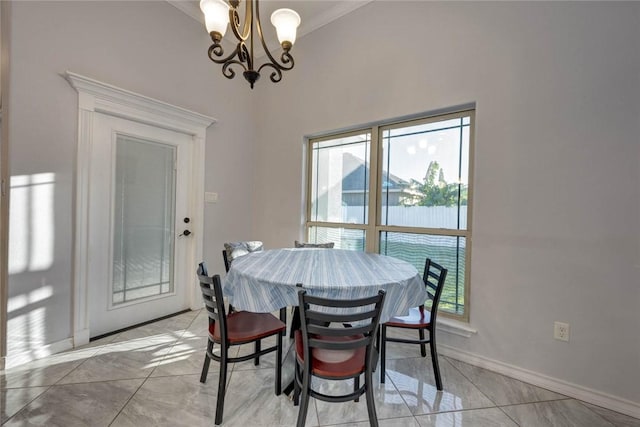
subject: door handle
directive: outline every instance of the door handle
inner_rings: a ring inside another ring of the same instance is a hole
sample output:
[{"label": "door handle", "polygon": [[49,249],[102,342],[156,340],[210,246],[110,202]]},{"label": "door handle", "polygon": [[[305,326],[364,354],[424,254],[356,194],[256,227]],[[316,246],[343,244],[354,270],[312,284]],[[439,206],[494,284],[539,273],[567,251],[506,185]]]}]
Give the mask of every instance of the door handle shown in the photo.
[{"label": "door handle", "polygon": [[182,232],[183,233],[179,235],[179,237],[182,236],[188,236],[193,233],[190,230],[186,229]]}]

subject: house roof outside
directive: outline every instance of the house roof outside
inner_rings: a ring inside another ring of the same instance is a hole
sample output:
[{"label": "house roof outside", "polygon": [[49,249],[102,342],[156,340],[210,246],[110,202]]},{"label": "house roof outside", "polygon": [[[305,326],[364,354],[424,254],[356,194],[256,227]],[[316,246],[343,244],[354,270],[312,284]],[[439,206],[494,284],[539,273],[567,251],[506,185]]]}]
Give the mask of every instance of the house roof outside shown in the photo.
[{"label": "house roof outside", "polygon": [[[343,153],[343,171],[352,171],[343,178],[342,187],[342,192],[360,192],[364,191],[363,183],[367,182],[369,174],[369,169],[363,160],[358,158],[350,153]],[[384,176],[383,189],[391,191],[401,191],[409,188],[410,183],[397,176],[390,174],[383,170],[383,178]]]}]

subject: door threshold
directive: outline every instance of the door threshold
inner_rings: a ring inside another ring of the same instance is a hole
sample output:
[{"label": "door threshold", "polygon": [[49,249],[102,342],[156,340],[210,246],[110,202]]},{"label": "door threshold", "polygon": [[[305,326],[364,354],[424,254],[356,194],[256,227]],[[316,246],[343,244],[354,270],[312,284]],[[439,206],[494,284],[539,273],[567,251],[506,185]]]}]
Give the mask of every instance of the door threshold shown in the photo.
[{"label": "door threshold", "polygon": [[181,311],[160,317],[147,321],[130,326],[110,332],[106,333],[90,338],[89,342],[95,341],[104,338],[123,332],[143,326],[162,320],[192,311],[190,309],[186,309]]}]

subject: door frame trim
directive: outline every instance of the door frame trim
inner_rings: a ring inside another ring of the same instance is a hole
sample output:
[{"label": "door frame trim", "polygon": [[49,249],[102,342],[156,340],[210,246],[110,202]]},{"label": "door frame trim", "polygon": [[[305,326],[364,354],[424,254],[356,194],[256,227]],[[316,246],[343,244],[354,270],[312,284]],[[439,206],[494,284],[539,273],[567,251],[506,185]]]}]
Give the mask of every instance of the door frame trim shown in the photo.
[{"label": "door frame trim", "polygon": [[[73,343],[75,347],[88,343],[90,335],[88,305],[89,194],[90,158],[93,141],[94,117],[97,112],[189,135],[193,141],[192,160],[190,206],[193,233],[190,247],[187,253],[187,261],[194,266],[202,259],[203,249],[204,178],[206,129],[217,120],[214,118],[157,100],[105,83],[68,71],[63,76],[78,93],[78,134],[75,185],[75,224],[73,282]],[[198,308],[197,300],[197,282],[194,275],[192,290],[186,294],[192,309]]]},{"label": "door frame trim", "polygon": [[0,2],[0,123],[0,174],[0,370],[4,370],[7,356],[7,325],[8,291],[9,283],[8,278],[9,210],[10,192],[7,188],[10,182],[9,163],[9,129],[8,116],[9,94],[9,69],[11,25],[10,17],[11,13],[11,2]]}]

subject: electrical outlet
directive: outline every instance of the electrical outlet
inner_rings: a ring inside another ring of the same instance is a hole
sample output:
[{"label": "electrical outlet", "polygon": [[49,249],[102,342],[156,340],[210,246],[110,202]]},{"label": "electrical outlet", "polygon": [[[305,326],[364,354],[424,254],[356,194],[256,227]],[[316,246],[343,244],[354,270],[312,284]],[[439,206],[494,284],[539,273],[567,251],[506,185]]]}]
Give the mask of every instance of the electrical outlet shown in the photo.
[{"label": "electrical outlet", "polygon": [[570,331],[570,327],[568,323],[564,323],[555,321],[557,322],[554,322],[554,337],[555,339],[568,342],[569,340]]}]

